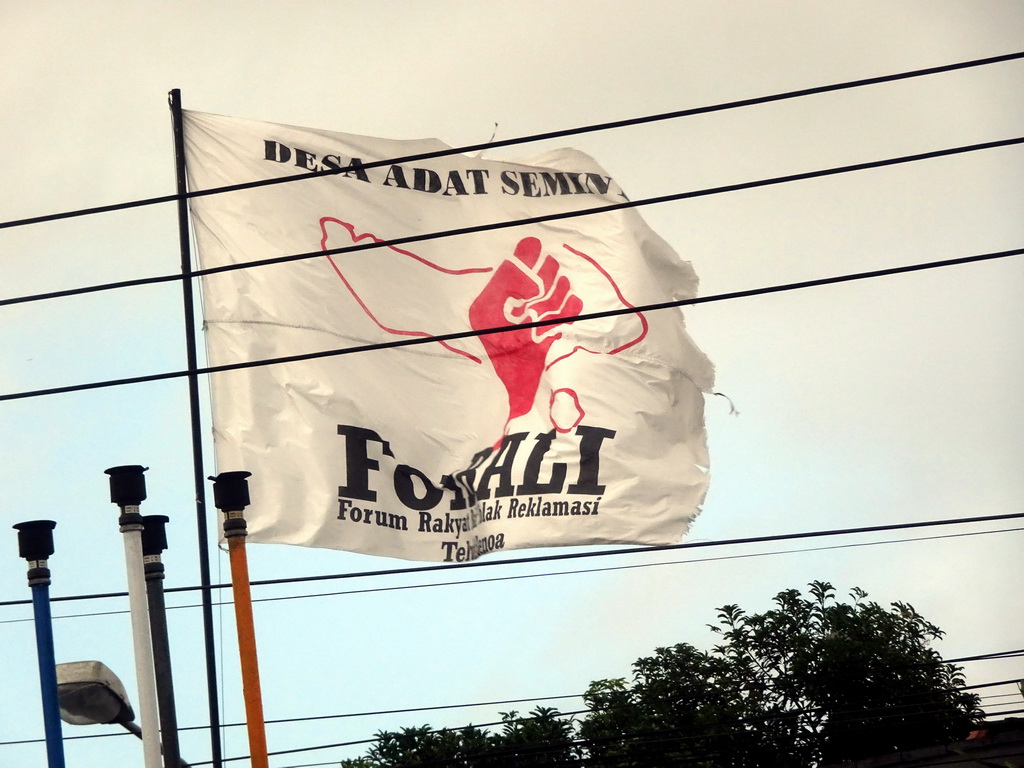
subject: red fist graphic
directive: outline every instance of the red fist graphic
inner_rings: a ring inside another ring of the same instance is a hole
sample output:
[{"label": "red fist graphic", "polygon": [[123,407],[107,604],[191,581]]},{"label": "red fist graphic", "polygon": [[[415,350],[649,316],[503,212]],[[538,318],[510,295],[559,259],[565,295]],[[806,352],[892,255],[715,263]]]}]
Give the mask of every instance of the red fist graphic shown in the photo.
[{"label": "red fist graphic", "polygon": [[[471,327],[476,330],[548,320],[574,318],[583,310],[583,302],[572,293],[568,278],[559,274],[559,264],[552,256],[546,255],[541,260],[541,243],[537,238],[529,237],[521,240],[514,251],[514,259],[505,260],[470,307],[469,316]],[[480,339],[495,370],[507,391],[509,404],[508,422],[529,412],[535,401],[550,345],[562,335],[555,325],[483,335]]]}]

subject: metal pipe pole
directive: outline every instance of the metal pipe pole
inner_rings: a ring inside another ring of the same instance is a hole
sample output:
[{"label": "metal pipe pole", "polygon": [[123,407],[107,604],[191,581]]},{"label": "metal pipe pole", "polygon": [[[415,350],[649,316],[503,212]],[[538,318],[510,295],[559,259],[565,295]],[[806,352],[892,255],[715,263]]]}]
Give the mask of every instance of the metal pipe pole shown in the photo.
[{"label": "metal pipe pole", "polygon": [[212,593],[206,510],[203,452],[198,375],[198,360],[192,278],[192,269],[188,222],[187,185],[182,107],[180,90],[174,88],[169,94],[175,155],[176,190],[179,197],[177,205],[186,351],[193,465],[193,478],[196,508],[197,535],[204,637],[212,768],[222,768],[222,752]]},{"label": "metal pipe pole", "polygon": [[151,634],[152,638],[164,768],[179,768],[180,754],[171,662],[163,584],[165,571],[161,554],[167,547],[165,525],[168,521],[167,516],[157,515],[143,516],[142,545]]},{"label": "metal pipe pole", "polygon": [[48,520],[36,520],[17,524],[13,527],[18,530],[19,554],[28,561],[27,578],[32,594],[38,662],[48,768],[65,768],[65,758],[63,749],[49,593],[50,573],[46,560],[54,551],[52,532],[56,524]]},{"label": "metal pipe pole", "polygon": [[[141,728],[137,724],[132,721],[118,721],[119,724],[127,731],[141,740],[143,739]],[[192,766],[183,759],[179,758],[178,764],[178,768],[192,768]]]},{"label": "metal pipe pole", "polygon": [[247,529],[243,511],[249,503],[247,478],[251,473],[243,471],[221,473],[213,479],[215,504],[225,515],[223,530],[228,543],[244,700],[252,768],[268,768],[269,761],[257,657],[254,622],[245,543]]},{"label": "metal pipe pole", "polygon": [[144,472],[147,468],[137,465],[110,467],[106,472],[110,477],[111,501],[120,507],[119,525],[123,536],[138,691],[138,700],[143,740],[144,768],[162,768],[154,661],[143,560],[142,537],[143,524],[138,505],[146,498]]}]

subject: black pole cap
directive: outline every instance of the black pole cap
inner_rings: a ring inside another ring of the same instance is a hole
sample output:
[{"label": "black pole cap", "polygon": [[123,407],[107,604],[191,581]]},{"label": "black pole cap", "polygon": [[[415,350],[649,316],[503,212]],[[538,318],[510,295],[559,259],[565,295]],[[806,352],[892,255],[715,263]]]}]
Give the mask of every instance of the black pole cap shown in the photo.
[{"label": "black pole cap", "polygon": [[141,536],[143,553],[144,556],[160,555],[168,547],[165,526],[169,519],[166,515],[147,515],[142,517],[143,529]]},{"label": "black pole cap", "polygon": [[145,479],[143,473],[149,468],[138,465],[114,466],[104,471],[110,476],[109,482],[110,486],[111,502],[121,507],[128,506],[136,506],[146,499],[146,492]]},{"label": "black pole cap", "polygon": [[13,526],[18,532],[19,556],[30,561],[45,560],[54,553],[54,546],[53,533],[56,523],[50,520],[36,520],[19,523]]},{"label": "black pole cap", "polygon": [[251,472],[245,471],[222,472],[218,476],[207,478],[213,481],[214,502],[216,507],[223,512],[243,511],[250,503],[250,499],[247,478],[251,476]]}]

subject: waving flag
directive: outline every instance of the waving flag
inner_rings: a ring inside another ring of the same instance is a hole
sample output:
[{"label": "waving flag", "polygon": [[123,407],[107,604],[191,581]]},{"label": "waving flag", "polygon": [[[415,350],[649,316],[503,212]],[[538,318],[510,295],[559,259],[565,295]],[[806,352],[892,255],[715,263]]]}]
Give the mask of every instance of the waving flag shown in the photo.
[{"label": "waving flag", "polygon": [[[204,276],[202,288],[209,363],[220,365],[417,339],[423,343],[223,372],[212,376],[214,436],[219,471],[248,469],[253,502],[247,513],[251,541],[314,546],[411,559],[463,562],[494,551],[563,545],[676,543],[700,508],[708,483],[702,395],[712,387],[713,367],[686,334],[680,311],[641,312],[637,307],[696,295],[695,273],[630,209],[509,226],[500,225],[623,202],[625,195],[611,176],[580,151],[560,150],[523,162],[500,162],[457,154],[422,160],[403,159],[448,149],[438,141],[397,141],[185,112],[187,174],[192,191],[290,176],[308,178],[193,198],[191,210],[201,269],[216,268],[296,254],[309,257]],[[460,234],[445,233],[493,224],[498,227]],[[588,320],[585,315],[612,310],[615,316]],[[515,328],[544,320],[542,327]]]}]

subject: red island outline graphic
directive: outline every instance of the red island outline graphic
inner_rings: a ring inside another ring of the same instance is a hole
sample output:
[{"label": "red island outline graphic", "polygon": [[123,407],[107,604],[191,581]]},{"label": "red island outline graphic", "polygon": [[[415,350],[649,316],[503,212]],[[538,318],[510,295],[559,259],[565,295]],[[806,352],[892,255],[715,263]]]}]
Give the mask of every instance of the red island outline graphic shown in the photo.
[{"label": "red island outline graphic", "polygon": [[[614,355],[640,343],[647,335],[650,327],[642,312],[633,313],[640,322],[639,333],[609,350],[598,350],[579,344],[549,360],[550,347],[563,336],[563,328],[584,312],[586,306],[555,256],[545,253],[540,238],[530,236],[520,239],[513,252],[496,267],[449,269],[408,250],[386,244],[386,252],[398,257],[390,265],[404,271],[406,283],[429,291],[432,283],[472,275],[491,274],[489,280],[472,302],[462,328],[422,329],[403,322],[403,307],[396,301],[372,308],[350,272],[330,253],[325,254],[335,273],[366,316],[382,330],[392,335],[425,338],[459,331],[480,330],[548,320],[563,320],[550,326],[506,331],[477,337],[490,364],[507,392],[508,408],[503,434],[507,434],[510,422],[534,409],[544,372],[579,352]],[[569,385],[552,389],[546,401],[549,422],[560,434],[572,431],[584,418],[585,410],[575,389]],[[328,215],[320,219],[322,251],[345,246],[330,243],[329,224],[342,227],[353,245],[368,240],[379,243],[386,241],[369,232],[357,232],[356,225]],[[579,258],[603,277],[619,307],[633,309],[609,273],[593,257],[564,243],[562,258]],[[482,358],[439,339],[438,345],[476,364],[485,364]]]}]

